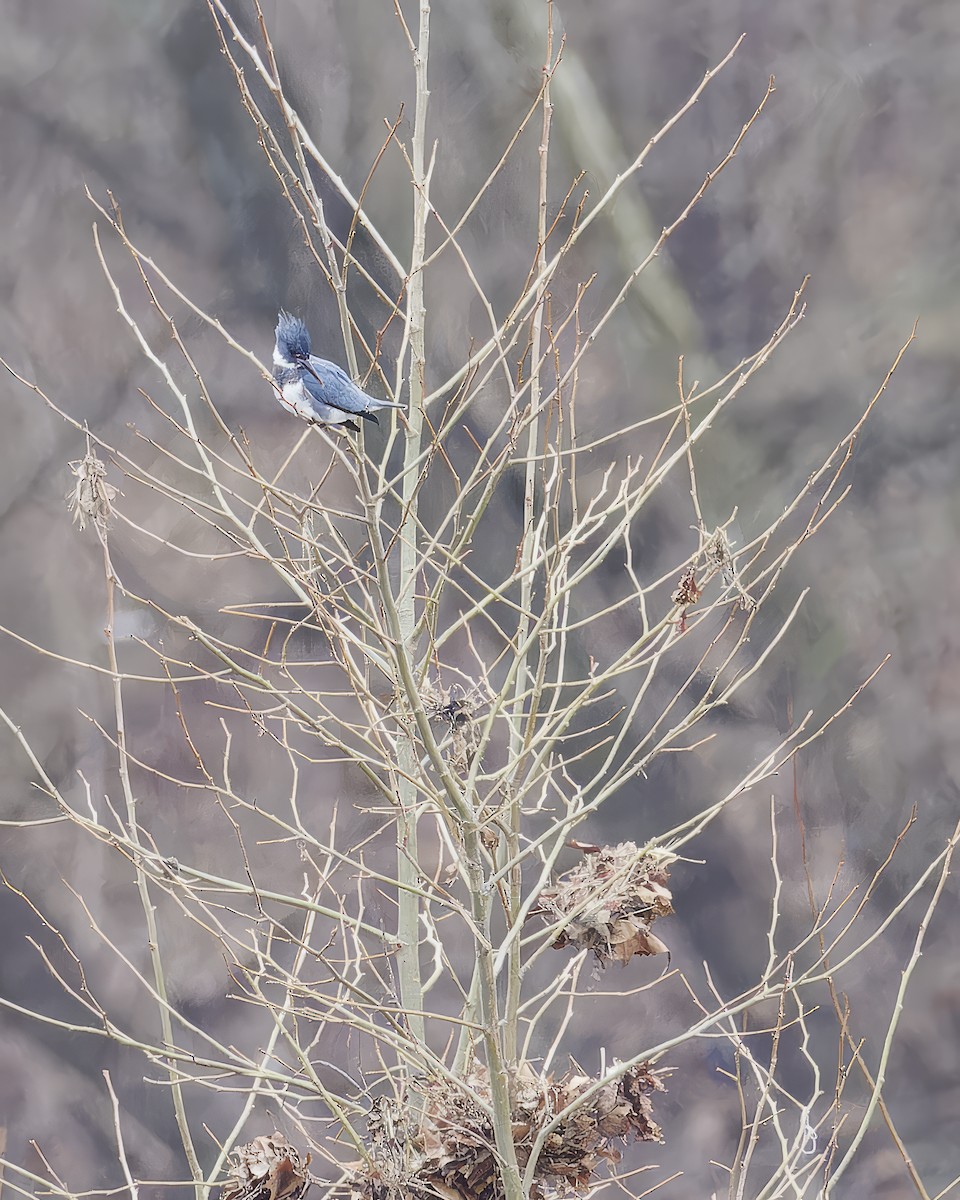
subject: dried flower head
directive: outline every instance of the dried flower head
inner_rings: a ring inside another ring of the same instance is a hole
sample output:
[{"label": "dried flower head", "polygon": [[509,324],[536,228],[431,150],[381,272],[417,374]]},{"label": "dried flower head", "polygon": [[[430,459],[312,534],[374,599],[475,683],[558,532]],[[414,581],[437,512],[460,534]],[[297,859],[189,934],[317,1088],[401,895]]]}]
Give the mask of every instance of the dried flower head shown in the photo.
[{"label": "dried flower head", "polygon": [[220,1200],[300,1200],[312,1181],[308,1169],[311,1159],[309,1154],[302,1161],[299,1151],[278,1132],[268,1136],[261,1136],[238,1148],[230,1158],[227,1179],[221,1189]]},{"label": "dried flower head", "polygon": [[591,949],[602,966],[614,960],[624,965],[637,955],[653,955],[667,952],[667,947],[650,929],[656,918],[673,913],[672,894],[665,885],[669,875],[667,862],[662,856],[641,852],[632,841],[614,846],[587,848],[583,860],[540,894],[531,915],[540,915],[552,924],[563,921],[563,925],[553,944],[556,949],[572,946]]},{"label": "dried flower head", "polygon": [[68,509],[82,531],[91,522],[99,531],[108,528],[112,513],[112,503],[119,490],[106,480],[107,466],[89,447],[84,459],[69,463],[76,480],[75,486],[66,494]]},{"label": "dried flower head", "polygon": [[[375,1101],[368,1123],[371,1157],[353,1177],[354,1200],[437,1200],[495,1200],[501,1189],[493,1131],[488,1114],[492,1101],[487,1070],[478,1067],[459,1084],[447,1078],[435,1078],[419,1088],[415,1104],[406,1104],[391,1097]],[[662,1141],[661,1132],[652,1116],[652,1092],[663,1090],[662,1080],[645,1064],[640,1064],[583,1098],[598,1081],[576,1070],[560,1078],[541,1076],[525,1065],[510,1079],[512,1131],[521,1170],[526,1168],[540,1131],[562,1111],[571,1108],[546,1138],[533,1172],[532,1198],[590,1191],[597,1181],[597,1173],[602,1164],[618,1162],[622,1154],[617,1144],[631,1140]]]}]

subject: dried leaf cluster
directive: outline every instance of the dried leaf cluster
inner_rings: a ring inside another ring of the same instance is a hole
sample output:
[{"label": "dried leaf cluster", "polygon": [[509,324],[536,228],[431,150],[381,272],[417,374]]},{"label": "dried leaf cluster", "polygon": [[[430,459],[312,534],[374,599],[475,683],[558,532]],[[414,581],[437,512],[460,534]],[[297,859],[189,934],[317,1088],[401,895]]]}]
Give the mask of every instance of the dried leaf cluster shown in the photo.
[{"label": "dried leaf cluster", "polygon": [[695,569],[691,567],[686,570],[681,578],[678,586],[672,597],[672,603],[685,609],[697,602],[703,592],[698,582]]},{"label": "dried leaf cluster", "polygon": [[708,563],[714,572],[719,572],[725,586],[735,590],[738,598],[737,603],[741,609],[751,610],[757,607],[757,601],[746,591],[741,582],[735,564],[729,541],[723,528],[718,528],[708,543],[706,549]]},{"label": "dried leaf cluster", "polygon": [[[501,1186],[489,1108],[491,1097],[487,1073],[481,1067],[459,1083],[439,1078],[421,1087],[413,1103],[402,1104],[389,1096],[376,1101],[368,1123],[372,1156],[355,1175],[354,1200],[405,1200],[410,1197],[452,1200],[495,1200]],[[539,1134],[558,1114],[574,1106],[547,1135],[536,1162],[530,1196],[549,1197],[590,1190],[600,1165],[618,1162],[622,1154],[616,1142],[661,1140],[661,1131],[653,1119],[651,1093],[664,1089],[660,1078],[642,1063],[583,1099],[597,1081],[575,1070],[560,1079],[539,1076],[525,1067],[511,1081],[512,1130],[520,1169],[525,1170]]]},{"label": "dried leaf cluster", "polygon": [[469,770],[479,739],[477,720],[480,710],[490,699],[480,686],[468,691],[457,683],[446,689],[428,678],[421,687],[420,694],[426,712],[431,722],[441,722],[448,727],[450,736],[448,747],[448,759],[455,770],[464,771]]},{"label": "dried leaf cluster", "polygon": [[673,912],[671,891],[665,886],[669,873],[664,857],[639,851],[634,842],[624,842],[615,846],[599,847],[577,847],[585,851],[583,860],[573,869],[560,877],[553,886],[543,889],[531,914],[562,925],[553,945],[557,950],[569,946],[591,949],[600,964],[616,961],[624,965],[637,955],[653,955],[667,952],[668,946],[650,931],[654,921]]},{"label": "dried leaf cluster", "polygon": [[308,1171],[310,1154],[303,1161],[298,1151],[279,1131],[269,1136],[261,1136],[239,1147],[229,1161],[228,1178],[221,1189],[220,1200],[300,1200],[312,1181]]},{"label": "dried leaf cluster", "polygon": [[77,482],[66,495],[67,503],[74,520],[83,531],[88,524],[92,524],[99,530],[107,529],[112,515],[112,503],[118,493],[118,489],[106,481],[107,466],[89,449],[83,459],[69,464]]}]

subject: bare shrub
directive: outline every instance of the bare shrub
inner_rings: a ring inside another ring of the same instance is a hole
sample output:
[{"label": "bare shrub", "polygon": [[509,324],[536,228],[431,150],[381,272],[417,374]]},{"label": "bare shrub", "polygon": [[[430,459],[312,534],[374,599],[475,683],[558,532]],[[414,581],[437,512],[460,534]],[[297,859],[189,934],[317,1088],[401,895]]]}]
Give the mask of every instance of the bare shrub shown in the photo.
[{"label": "bare shrub", "polygon": [[[134,1021],[46,915],[45,958],[71,1006],[70,1018],[37,1008],[35,1019],[139,1054],[169,1095],[189,1183],[199,1200],[220,1185],[223,1200],[296,1200],[310,1183],[375,1200],[405,1196],[513,1200],[631,1185],[621,1146],[661,1141],[656,1104],[673,1053],[693,1040],[715,1038],[731,1049],[744,1140],[728,1149],[730,1195],[826,1195],[842,1176],[879,1104],[897,1016],[892,1017],[877,1072],[853,1104],[845,1094],[860,1055],[834,982],[926,883],[934,887],[897,1000],[898,1015],[958,834],[871,927],[852,892],[818,899],[802,935],[783,931],[777,819],[771,806],[771,897],[766,962],[749,988],[731,996],[694,963],[671,969],[659,922],[674,911],[667,873],[737,798],[767,782],[842,713],[804,714],[728,786],[641,843],[578,843],[582,828],[665,755],[691,752],[717,730],[709,723],[761,674],[802,606],[785,570],[843,499],[852,448],[888,374],[852,428],[766,523],[704,522],[697,455],[710,453],[710,432],[804,318],[803,280],[751,355],[719,366],[708,384],[677,374],[677,391],[613,429],[582,421],[582,378],[631,289],[735,155],[772,94],[772,79],[684,209],[603,288],[579,273],[618,197],[732,58],[739,41],[600,194],[550,173],[553,91],[565,54],[546,4],[539,94],[481,191],[460,214],[441,214],[430,190],[442,165],[428,121],[431,13],[422,0],[415,29],[395,7],[416,90],[408,139],[393,122],[363,188],[351,192],[290,103],[263,14],[249,37],[224,0],[209,0],[224,56],[314,270],[337,305],[347,370],[406,406],[355,438],[299,425],[274,405],[278,441],[263,446],[237,429],[226,394],[198,369],[184,327],[197,321],[221,338],[246,386],[272,404],[269,368],[186,293],[125,226],[118,204],[96,201],[96,252],[122,321],[163,385],[143,402],[146,431],[116,445],[92,429],[70,502],[79,525],[93,524],[102,555],[105,664],[87,664],[110,694],[89,716],[115,772],[105,796],[86,778],[54,780],[12,711],[1,718],[58,820],[84,845],[109,848],[108,871],[129,902],[102,912],[76,894],[94,938],[141,1001]],[[482,199],[527,136],[540,138],[529,208],[535,231],[517,291],[494,302],[463,243]],[[616,1057],[582,1068],[569,1062],[584,969],[602,962],[646,1018],[617,1033]],[[424,282],[454,262],[476,300],[460,363],[445,372],[429,334],[443,291],[428,302]],[[413,216],[408,251],[389,243],[366,204],[385,156],[399,156],[410,176]],[[671,487],[686,530],[663,569],[639,553],[645,520]],[[808,1036],[811,1008],[835,1003],[842,1048],[829,1077]],[[211,971],[231,1002],[201,1019],[179,1000],[199,971]],[[145,547],[186,572],[143,596],[130,558]],[[72,1197],[72,1183],[33,1174],[10,1158],[7,1176],[20,1193]],[[334,235],[315,180],[322,178],[353,215],[347,236]],[[781,1077],[786,1042],[807,1071],[807,1091],[795,1095]],[[122,1182],[135,1192],[118,1103],[114,1128]],[[663,1025],[641,998],[656,988],[679,1023]],[[54,396],[42,399],[81,435],[82,425]],[[118,278],[116,248],[126,251],[135,285]],[[164,694],[162,740],[150,725]],[[507,488],[521,496],[516,522]]]}]

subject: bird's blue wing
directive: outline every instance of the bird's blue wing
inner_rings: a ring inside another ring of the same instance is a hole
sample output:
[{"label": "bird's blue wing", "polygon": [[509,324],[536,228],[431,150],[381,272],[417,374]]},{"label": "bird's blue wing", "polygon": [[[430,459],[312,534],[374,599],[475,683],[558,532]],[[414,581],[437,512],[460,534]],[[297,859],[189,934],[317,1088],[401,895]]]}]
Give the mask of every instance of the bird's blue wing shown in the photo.
[{"label": "bird's blue wing", "polygon": [[354,415],[365,415],[369,404],[369,399],[340,367],[327,361],[311,356],[304,365],[302,376],[304,386],[313,400],[320,404]]},{"label": "bird's blue wing", "polygon": [[[359,398],[359,402],[363,404],[368,408],[390,408],[401,409],[405,407],[402,403],[381,399],[363,391],[341,367],[328,361],[311,356],[309,360],[311,365],[316,364],[326,372],[330,373],[338,386],[342,386],[352,394]],[[367,415],[366,409],[361,415]]]},{"label": "bird's blue wing", "polygon": [[310,367],[315,367],[323,379],[329,376],[337,386],[341,386],[348,390],[356,391],[363,395],[362,390],[340,366],[330,361],[311,355],[309,361]]}]

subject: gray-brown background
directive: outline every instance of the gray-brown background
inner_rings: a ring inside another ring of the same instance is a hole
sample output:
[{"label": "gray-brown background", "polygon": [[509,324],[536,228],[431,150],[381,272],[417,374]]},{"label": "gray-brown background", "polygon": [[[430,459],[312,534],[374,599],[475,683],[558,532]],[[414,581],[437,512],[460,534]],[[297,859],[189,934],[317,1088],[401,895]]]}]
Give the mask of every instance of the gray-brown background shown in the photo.
[{"label": "gray-brown background", "polygon": [[[818,873],[827,879],[842,854],[846,884],[868,878],[915,804],[920,820],[891,872],[885,903],[943,841],[957,812],[958,652],[960,413],[957,408],[960,131],[960,6],[950,0],[678,0],[560,3],[575,103],[558,99],[553,157],[556,200],[581,168],[596,195],[744,30],[741,53],[618,200],[618,219],[579,267],[599,271],[595,309],[648,246],[617,241],[645,213],[653,230],[670,221],[725,151],[775,75],[778,89],[763,120],[594,352],[580,392],[581,421],[599,431],[671,401],[677,351],[727,367],[761,343],[806,272],[812,275],[806,321],[721,427],[701,465],[708,521],[739,507],[738,535],[745,541],[850,426],[919,316],[920,336],[856,450],[853,496],[792,569],[792,585],[813,588],[799,625],[714,748],[681,765],[672,762],[615,806],[595,836],[643,838],[713,796],[722,780],[789,726],[786,712],[839,705],[888,650],[894,656],[866,696],[798,766],[797,788]],[[321,340],[336,346],[337,323],[331,298],[314,274],[260,153],[200,0],[3,0],[0,4],[0,228],[0,352],[89,425],[131,446],[127,421],[155,429],[136,388],[160,388],[119,319],[94,256],[84,184],[121,200],[128,228],[188,292],[266,359],[280,302],[308,311]],[[0,380],[0,622],[76,658],[102,655],[102,596],[94,547],[69,528],[61,500],[81,442],[12,379]],[[176,1141],[163,1088],[141,1086],[142,1064],[4,1015],[0,1096],[12,1156],[35,1167],[26,1139],[35,1137],[62,1170],[90,1182],[109,1178],[110,1124],[100,1068],[115,1070],[146,1175],[176,1174]],[[406,51],[388,0],[277,0],[266,7],[293,101],[348,184],[358,189],[401,101],[412,101]],[[434,5],[432,133],[441,139],[434,201],[455,216],[494,163],[537,88],[539,4],[451,0]],[[960,1040],[955,887],[940,906],[891,1065],[886,1099],[931,1192],[960,1171],[954,1130],[960,1120]],[[745,985],[761,959],[768,880],[765,799],[752,797],[698,848],[706,867],[678,871],[671,948],[687,971],[726,937],[719,975],[728,992]],[[102,789],[109,787],[109,754],[78,709],[94,712],[104,697],[84,679],[6,639],[0,642],[1,703],[30,733],[51,773],[66,780],[80,767]],[[693,1172],[678,1197],[720,1181],[704,1164],[732,1147],[731,1095],[706,1044],[678,1055],[678,1080],[661,1107],[668,1145],[656,1158]],[[70,840],[0,831],[0,866],[19,887],[27,880],[81,949],[97,955],[95,940],[58,881],[67,876],[109,911],[115,864]],[[526,141],[464,237],[495,302],[509,303],[534,227],[535,137]],[[223,411],[261,445],[282,449],[294,435],[254,372],[197,324],[185,325]],[[36,928],[21,902],[3,893],[2,994],[55,1012],[68,1010],[23,937]],[[903,919],[850,985],[871,1063],[912,934]],[[437,378],[462,358],[473,321],[468,290],[450,272],[431,331]],[[213,602],[202,574],[173,580],[170,561],[133,542],[122,567],[143,590]],[[370,208],[390,239],[406,245],[410,202],[402,159],[387,156]],[[913,1196],[887,1138],[873,1137],[848,1195]],[[3,816],[41,815],[26,766],[4,737],[0,765]],[[221,962],[189,963],[179,999],[200,1020],[229,990]],[[169,708],[136,712],[137,734],[156,755],[182,755]],[[651,523],[644,553],[676,559],[687,511]],[[617,1052],[608,1018],[577,1050],[588,1059],[601,1040]],[[802,912],[802,877],[794,851],[784,866]],[[118,971],[110,996],[121,1007],[137,995]],[[623,1015],[627,1032],[657,1014],[633,1009]],[[778,799],[790,827],[792,777]],[[330,218],[344,231],[349,216],[331,199]],[[222,1131],[229,1109],[211,1107],[211,1125]],[[171,800],[170,841],[184,810]]]}]

